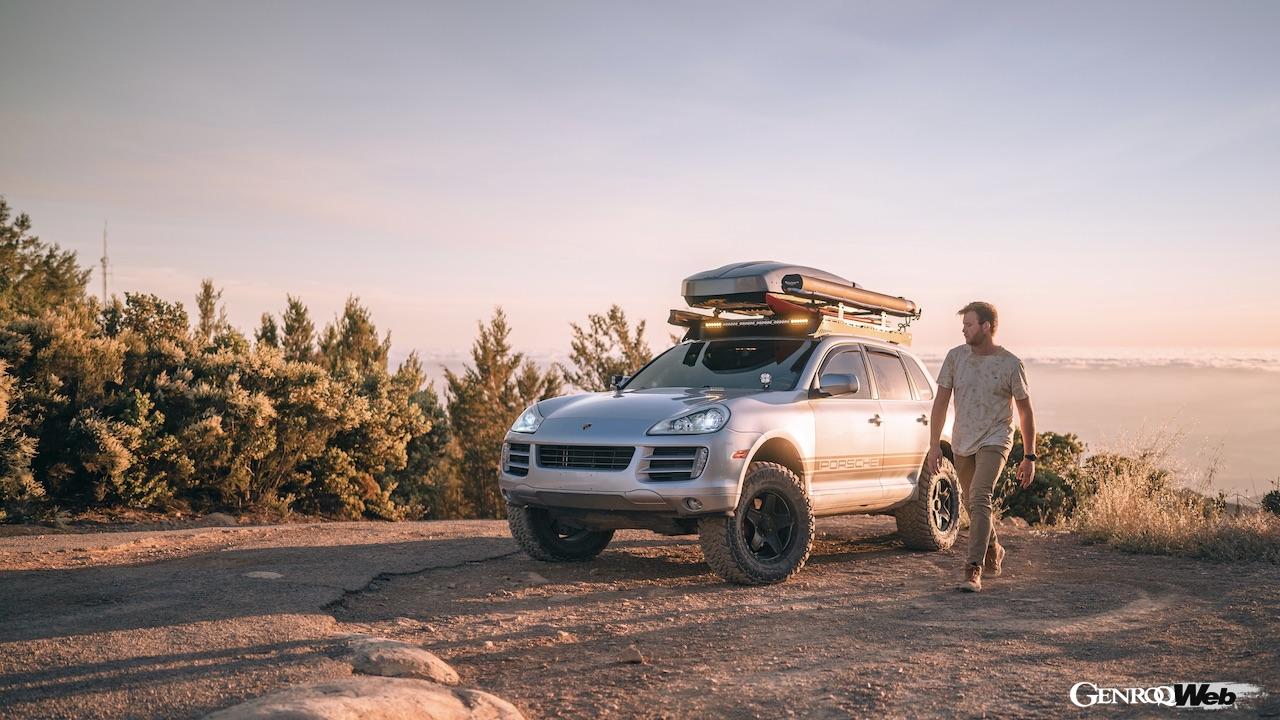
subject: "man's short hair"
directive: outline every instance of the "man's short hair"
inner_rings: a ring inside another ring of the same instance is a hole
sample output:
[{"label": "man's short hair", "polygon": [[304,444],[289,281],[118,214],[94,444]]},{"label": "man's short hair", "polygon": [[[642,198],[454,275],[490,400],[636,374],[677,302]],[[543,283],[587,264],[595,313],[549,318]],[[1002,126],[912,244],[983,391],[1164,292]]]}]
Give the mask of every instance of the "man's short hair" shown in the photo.
[{"label": "man's short hair", "polygon": [[991,332],[995,334],[998,323],[998,313],[994,305],[990,303],[981,301],[975,301],[968,304],[959,310],[957,314],[962,316],[969,312],[974,312],[978,319],[979,325],[987,321],[991,324]]}]

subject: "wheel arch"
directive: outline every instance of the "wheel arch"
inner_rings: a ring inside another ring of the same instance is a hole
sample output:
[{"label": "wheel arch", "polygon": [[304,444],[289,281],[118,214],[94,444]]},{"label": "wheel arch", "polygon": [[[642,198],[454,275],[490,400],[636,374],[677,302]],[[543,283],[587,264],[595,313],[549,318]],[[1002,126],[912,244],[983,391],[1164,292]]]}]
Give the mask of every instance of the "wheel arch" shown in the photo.
[{"label": "wheel arch", "polygon": [[947,459],[953,463],[955,462],[955,457],[952,445],[949,440],[944,439],[940,443],[943,455]]},{"label": "wheel arch", "polygon": [[795,473],[800,480],[806,492],[810,491],[809,477],[801,454],[795,442],[791,438],[779,433],[762,437],[757,443],[748,457],[748,462],[744,465],[742,475],[739,479],[738,493],[740,493],[747,470],[752,462],[772,462],[780,464]]}]

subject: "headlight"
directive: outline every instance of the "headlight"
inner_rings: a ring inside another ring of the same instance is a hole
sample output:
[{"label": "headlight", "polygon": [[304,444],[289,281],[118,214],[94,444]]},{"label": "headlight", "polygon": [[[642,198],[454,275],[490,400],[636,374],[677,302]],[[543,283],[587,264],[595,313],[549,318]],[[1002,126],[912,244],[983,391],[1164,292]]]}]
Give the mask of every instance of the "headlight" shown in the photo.
[{"label": "headlight", "polygon": [[537,410],[537,405],[535,404],[524,411],[515,422],[511,428],[511,432],[530,433],[534,433],[540,425],[544,418]]},{"label": "headlight", "polygon": [[723,428],[729,419],[729,412],[727,408],[719,407],[713,407],[696,412],[660,422],[649,429],[648,434],[698,434],[715,432]]}]

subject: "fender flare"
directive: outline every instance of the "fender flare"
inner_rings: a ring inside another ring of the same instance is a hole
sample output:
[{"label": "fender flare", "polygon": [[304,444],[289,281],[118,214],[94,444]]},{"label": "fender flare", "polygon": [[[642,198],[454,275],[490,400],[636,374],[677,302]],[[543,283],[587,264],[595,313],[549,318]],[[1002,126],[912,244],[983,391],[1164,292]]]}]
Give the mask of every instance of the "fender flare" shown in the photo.
[{"label": "fender flare", "polygon": [[811,473],[801,448],[801,443],[791,434],[782,430],[772,430],[761,435],[753,444],[748,453],[747,458],[738,476],[735,492],[740,497],[745,481],[745,477],[751,463],[756,460],[761,449],[767,444],[774,441],[784,442],[794,455],[800,468],[793,468],[797,473],[807,494],[811,494]]}]

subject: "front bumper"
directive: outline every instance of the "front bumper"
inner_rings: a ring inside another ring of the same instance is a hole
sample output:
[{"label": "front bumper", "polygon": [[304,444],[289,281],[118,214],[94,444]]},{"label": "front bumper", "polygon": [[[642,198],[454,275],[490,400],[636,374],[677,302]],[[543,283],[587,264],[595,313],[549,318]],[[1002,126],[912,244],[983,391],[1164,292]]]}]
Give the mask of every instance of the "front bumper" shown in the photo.
[{"label": "front bumper", "polygon": [[[737,505],[741,474],[757,435],[723,430],[705,435],[631,437],[635,450],[625,468],[604,470],[545,466],[540,457],[538,445],[593,447],[577,438],[509,433],[506,444],[529,445],[526,467],[516,467],[504,462],[500,470],[499,483],[503,496],[512,504],[585,510],[648,512],[681,516],[730,513]],[[662,460],[661,449],[707,448],[706,465],[695,479],[654,479],[655,459]],[[627,444],[619,439],[599,446],[619,447]]]}]

